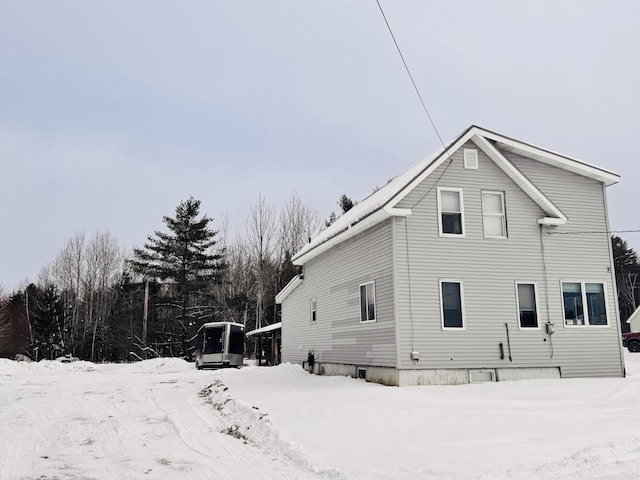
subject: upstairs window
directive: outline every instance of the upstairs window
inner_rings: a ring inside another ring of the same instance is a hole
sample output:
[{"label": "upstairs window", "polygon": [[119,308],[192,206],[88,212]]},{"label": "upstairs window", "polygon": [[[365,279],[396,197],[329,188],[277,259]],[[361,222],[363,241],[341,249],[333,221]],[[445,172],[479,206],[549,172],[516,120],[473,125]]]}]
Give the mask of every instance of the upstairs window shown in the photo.
[{"label": "upstairs window", "polygon": [[564,311],[565,325],[572,326],[608,326],[606,308],[604,283],[562,282],[562,290]]},{"label": "upstairs window", "polygon": [[375,282],[370,282],[365,284],[360,285],[360,300],[361,318],[361,322],[372,322],[376,320],[375,291]]},{"label": "upstairs window", "polygon": [[438,204],[439,218],[440,236],[464,236],[464,224],[463,197],[461,189],[443,188],[438,187]]},{"label": "upstairs window", "polygon": [[310,323],[312,324],[316,324],[317,318],[317,302],[315,297],[310,300]]},{"label": "upstairs window", "polygon": [[507,238],[506,223],[505,205],[503,192],[494,192],[484,191],[482,195],[483,227],[485,237],[500,238]]}]

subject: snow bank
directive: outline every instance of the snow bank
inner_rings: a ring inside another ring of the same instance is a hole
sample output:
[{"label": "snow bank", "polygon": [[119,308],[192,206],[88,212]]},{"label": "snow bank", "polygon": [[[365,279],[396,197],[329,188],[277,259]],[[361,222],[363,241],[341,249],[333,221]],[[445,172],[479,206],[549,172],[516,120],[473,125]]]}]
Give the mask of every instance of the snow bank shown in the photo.
[{"label": "snow bank", "polygon": [[80,361],[68,363],[64,363],[53,360],[42,360],[38,362],[18,362],[6,359],[0,359],[0,375],[12,376],[16,375],[35,374],[50,374],[56,372],[71,372],[92,371],[96,370],[96,365],[90,362]]},{"label": "snow bank", "polygon": [[[327,479],[346,479],[345,474],[336,469],[320,465],[310,460],[301,446],[282,438],[277,428],[271,423],[267,413],[261,412],[259,408],[238,402],[228,393],[228,389],[221,380],[216,380],[214,383],[202,390],[201,394],[206,397],[209,404],[222,415],[226,426],[224,430],[227,434],[251,443],[270,455],[276,456],[281,459],[286,459],[301,468]],[[285,373],[287,368],[277,369]],[[233,374],[240,374],[236,370]],[[246,367],[256,369],[259,367]],[[301,370],[298,366],[297,370]]]},{"label": "snow bank", "polygon": [[196,369],[193,364],[179,358],[157,358],[128,364],[96,364],[91,362],[79,361],[65,363],[53,360],[42,360],[38,362],[17,362],[13,360],[4,359],[0,359],[0,375],[9,376],[32,374],[45,374],[71,372],[89,372],[98,370],[106,372],[116,370],[123,373],[177,373]]},{"label": "snow bank", "polygon": [[[157,358],[126,364],[117,364],[117,370],[129,373],[176,373],[195,370],[195,364],[180,358]],[[101,367],[104,368],[110,368],[108,363]]]}]

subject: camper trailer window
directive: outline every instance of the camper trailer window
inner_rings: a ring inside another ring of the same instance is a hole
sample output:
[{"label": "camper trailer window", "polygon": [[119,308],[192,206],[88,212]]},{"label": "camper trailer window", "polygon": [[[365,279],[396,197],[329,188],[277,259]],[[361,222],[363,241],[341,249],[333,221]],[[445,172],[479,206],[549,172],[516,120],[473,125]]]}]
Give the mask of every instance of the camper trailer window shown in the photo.
[{"label": "camper trailer window", "polygon": [[205,336],[205,343],[204,352],[205,354],[222,353],[224,340],[223,335],[224,331],[223,327],[215,327],[213,328],[207,328]]},{"label": "camper trailer window", "polygon": [[242,328],[238,326],[232,325],[230,327],[229,352],[231,354],[244,354],[244,333]]}]

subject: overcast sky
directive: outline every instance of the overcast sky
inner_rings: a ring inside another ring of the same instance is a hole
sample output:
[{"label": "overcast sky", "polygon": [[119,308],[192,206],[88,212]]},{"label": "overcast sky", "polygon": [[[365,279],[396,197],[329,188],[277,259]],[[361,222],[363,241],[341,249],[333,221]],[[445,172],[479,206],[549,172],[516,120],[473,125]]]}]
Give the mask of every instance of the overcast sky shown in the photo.
[{"label": "overcast sky", "polygon": [[[4,1],[0,5],[0,282],[9,292],[27,279],[36,280],[41,267],[52,261],[73,233],[109,230],[124,247],[141,246],[149,233],[163,228],[162,215],[173,215],[177,202],[192,195],[202,201],[202,211],[214,218],[214,228],[225,213],[236,231],[243,231],[250,208],[260,192],[278,206],[295,191],[325,217],[336,208],[336,199],[344,192],[357,201],[438,148],[440,144],[421,107],[374,0],[136,1]],[[638,116],[640,109],[640,1],[468,1],[380,0],[443,140],[447,143],[471,123],[589,162],[622,175],[621,183],[607,190],[612,230],[639,229]],[[620,234],[640,251],[640,233]]]}]

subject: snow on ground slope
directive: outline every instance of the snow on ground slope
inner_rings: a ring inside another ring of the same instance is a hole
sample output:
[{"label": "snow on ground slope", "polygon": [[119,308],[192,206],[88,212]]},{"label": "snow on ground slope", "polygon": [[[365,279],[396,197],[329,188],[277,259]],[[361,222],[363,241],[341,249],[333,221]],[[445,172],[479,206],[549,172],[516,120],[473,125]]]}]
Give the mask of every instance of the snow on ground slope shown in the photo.
[{"label": "snow on ground slope", "polygon": [[318,377],[304,372],[298,366],[284,365],[274,368],[248,368],[234,372],[221,372],[221,378],[236,401],[259,409],[276,425],[281,436],[302,447],[312,462],[332,466],[355,478],[370,479],[609,479],[640,479],[640,355],[627,355],[628,378],[537,380],[454,386],[387,387],[343,377]]},{"label": "snow on ground slope", "polygon": [[127,479],[151,478],[156,479],[314,479],[535,479],[620,480],[640,478],[640,354],[627,355],[627,379],[587,379],[535,380],[459,386],[387,387],[349,378],[311,376],[298,366],[286,364],[273,368],[246,367],[240,370],[196,371],[191,364],[175,359],[159,359],[126,365],[44,362],[32,364],[0,360],[0,480]]}]

